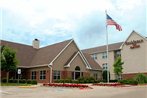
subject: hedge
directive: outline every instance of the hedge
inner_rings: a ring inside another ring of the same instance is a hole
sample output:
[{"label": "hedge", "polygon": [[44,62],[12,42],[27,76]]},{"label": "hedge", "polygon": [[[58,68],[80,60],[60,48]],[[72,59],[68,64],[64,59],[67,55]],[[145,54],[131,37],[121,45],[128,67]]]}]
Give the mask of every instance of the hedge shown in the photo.
[{"label": "hedge", "polygon": [[136,80],[139,84],[143,84],[147,83],[147,76],[143,74],[139,74],[135,76],[134,80]]},{"label": "hedge", "polygon": [[[29,84],[37,84],[37,81],[35,80],[31,80],[21,79],[20,78],[19,83],[23,83],[26,84],[24,83]],[[18,79],[9,79],[9,81],[7,82],[12,83],[18,83]],[[2,79],[1,80],[2,83],[6,83],[6,79],[4,78]]]},{"label": "hedge", "polygon": [[138,83],[136,80],[132,79],[129,79],[125,80],[120,80],[119,82],[122,84],[126,84],[133,85],[137,85]]},{"label": "hedge", "polygon": [[147,83],[147,76],[143,74],[137,74],[134,78],[130,79],[122,80],[118,81],[123,84],[133,84],[131,85],[143,84]]},{"label": "hedge", "polygon": [[56,80],[55,83],[97,83],[101,82],[96,80],[92,77],[88,77],[86,78],[83,77],[79,78],[77,80],[65,79]]}]

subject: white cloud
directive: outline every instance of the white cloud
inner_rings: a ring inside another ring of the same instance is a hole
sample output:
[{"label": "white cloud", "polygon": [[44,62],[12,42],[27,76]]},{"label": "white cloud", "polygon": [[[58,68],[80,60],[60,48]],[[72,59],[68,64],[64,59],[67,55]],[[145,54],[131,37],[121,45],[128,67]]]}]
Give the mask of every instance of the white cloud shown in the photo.
[{"label": "white cloud", "polygon": [[[79,44],[83,39],[83,42],[87,41],[87,45],[85,44],[80,45],[80,46],[85,47],[91,43],[95,45],[97,44],[92,42],[99,40],[98,43],[105,43],[103,39],[101,37],[97,40],[97,36],[102,36],[106,33],[103,33],[105,28],[103,28],[105,25],[105,9],[107,9],[111,17],[123,26],[123,31],[122,35],[127,36],[128,32],[129,32],[133,29],[140,30],[137,32],[144,32],[144,26],[140,26],[142,22],[144,25],[143,18],[145,20],[143,15],[144,11],[143,7],[145,6],[145,0],[91,0],[1,0],[0,7],[4,9],[5,12],[6,10],[6,15],[10,15],[11,16],[5,24],[8,25],[6,29],[14,29],[14,31],[21,32],[27,32],[32,33],[31,37],[35,35],[40,37],[41,36],[51,36],[55,38],[56,38],[57,35],[63,37],[70,36],[74,37],[78,40]],[[120,35],[117,40],[116,37],[112,37],[113,33],[109,33],[112,34],[110,40],[116,41],[122,39]],[[117,32],[113,27],[109,30],[113,29],[109,32]],[[83,34],[88,34],[86,35],[81,35]],[[14,20],[11,22],[9,21]],[[14,33],[13,36],[15,35]],[[94,37],[92,38],[89,37]],[[86,37],[86,41],[85,40]]]},{"label": "white cloud", "polygon": [[38,25],[43,23],[44,22],[48,19],[50,18],[62,20],[67,21],[70,19],[68,18],[75,18],[80,19],[93,10],[98,10],[103,11],[107,8],[111,8],[113,7],[111,3],[112,2],[103,1],[99,2],[98,0],[92,0],[94,1],[88,0],[52,0],[12,0],[14,1],[7,0],[3,0],[0,6],[6,10],[10,11],[15,14],[20,16],[21,17],[25,20],[27,25],[30,25],[30,27],[34,28]]}]

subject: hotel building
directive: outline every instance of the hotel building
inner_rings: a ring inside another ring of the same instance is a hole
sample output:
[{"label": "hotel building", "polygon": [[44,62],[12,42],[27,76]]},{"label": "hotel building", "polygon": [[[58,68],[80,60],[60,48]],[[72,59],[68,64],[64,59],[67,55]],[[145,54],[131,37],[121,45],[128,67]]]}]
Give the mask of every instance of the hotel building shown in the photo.
[{"label": "hotel building", "polygon": [[[147,74],[147,38],[134,31],[132,31],[132,32],[127,39],[123,42],[122,42],[111,44],[108,45],[109,50],[108,55],[108,64],[110,72],[110,79],[116,79],[116,75],[114,73],[113,69],[114,69],[113,65],[117,57],[120,56],[122,60],[125,63],[121,66],[123,66],[123,72],[122,77],[123,79],[130,78],[134,77],[137,73],[142,73]],[[84,53],[88,53],[96,62],[98,62],[103,69],[103,70],[107,70],[107,65],[106,58],[107,60],[106,48],[106,44],[105,46],[101,46],[93,48],[83,50]]]},{"label": "hotel building", "polygon": [[[75,80],[80,77],[93,77],[98,80],[102,80],[102,70],[107,70],[107,63],[106,61],[107,57],[106,50],[106,46],[101,46],[93,48],[87,49],[81,51],[76,44],[74,40],[69,40],[58,43],[44,47],[40,48],[39,45],[40,40],[36,39],[33,42],[32,46],[1,40],[1,45],[8,46],[15,50],[16,52],[16,56],[18,60],[19,63],[18,63],[17,67],[21,69],[21,78],[24,79],[34,79],[41,83],[48,82],[53,82],[58,79],[71,79]],[[112,44],[109,44],[109,55],[108,62],[110,73],[110,79],[112,80],[116,79],[116,77],[113,71],[114,68],[113,65],[117,57],[121,57],[123,62],[125,63],[121,66],[123,66],[123,70],[122,79],[131,78],[134,76],[138,73],[142,73],[147,74],[147,38],[134,31],[132,31],[132,32],[127,39],[123,42],[116,43]],[[17,78],[17,73],[18,72],[14,73],[10,72],[10,78]],[[2,78],[6,77],[6,73],[3,71],[1,71],[1,78]]]},{"label": "hotel building", "polygon": [[[1,40],[1,45],[7,46],[11,48],[16,51],[16,57],[18,60],[18,64],[17,66],[20,70],[21,68],[21,78],[24,79],[33,79],[40,83],[45,83],[54,82],[55,80],[62,79],[71,79],[75,80],[79,78],[80,77],[93,77],[97,80],[101,80],[102,78],[102,69],[98,63],[93,60],[89,54],[84,53],[80,50],[76,44],[73,39],[65,41],[51,45],[44,47],[40,48],[39,46],[39,42],[41,42],[37,39],[36,38],[33,42],[32,46],[22,44]],[[17,72],[11,72],[9,77],[12,78],[16,78],[18,77]],[[6,72],[2,71],[1,72],[1,78],[7,77],[6,76]]]}]

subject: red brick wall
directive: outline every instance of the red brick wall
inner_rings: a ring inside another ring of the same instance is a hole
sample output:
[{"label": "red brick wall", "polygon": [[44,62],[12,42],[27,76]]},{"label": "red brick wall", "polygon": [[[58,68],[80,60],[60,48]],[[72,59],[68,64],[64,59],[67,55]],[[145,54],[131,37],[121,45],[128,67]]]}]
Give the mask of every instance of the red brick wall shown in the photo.
[{"label": "red brick wall", "polygon": [[68,74],[69,73],[65,70],[66,71],[61,71],[61,79],[66,79]]},{"label": "red brick wall", "polygon": [[90,77],[90,73],[88,72],[83,72],[83,77]]},{"label": "red brick wall", "polygon": [[[6,71],[1,71],[0,77],[1,79],[6,78],[6,73],[7,75]],[[15,78],[15,72],[9,72],[9,79]]]},{"label": "red brick wall", "polygon": [[[70,79],[68,78],[72,79],[72,71],[61,71],[61,79]],[[88,72],[83,72],[83,77],[89,77],[90,75],[90,73]]]},{"label": "red brick wall", "polygon": [[[130,74],[123,74],[122,77],[124,79],[129,79],[134,77],[138,74],[140,73],[132,73]],[[147,71],[146,73],[141,73],[147,75]]]},{"label": "red brick wall", "polygon": [[40,78],[40,71],[36,71],[36,79],[38,83],[49,83],[50,79],[50,70],[46,70],[46,79],[42,80]]},{"label": "red brick wall", "polygon": [[5,71],[1,71],[0,76],[1,80],[3,78],[6,78],[6,72]]}]

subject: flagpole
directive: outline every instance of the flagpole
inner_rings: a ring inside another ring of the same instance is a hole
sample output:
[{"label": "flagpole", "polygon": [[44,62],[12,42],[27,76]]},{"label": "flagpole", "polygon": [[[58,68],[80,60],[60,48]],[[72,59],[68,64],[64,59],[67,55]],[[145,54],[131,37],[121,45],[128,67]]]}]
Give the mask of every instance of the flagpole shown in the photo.
[{"label": "flagpole", "polygon": [[107,65],[107,83],[109,83],[109,76],[110,78],[109,73],[109,65],[108,61],[109,57],[108,50],[109,49],[108,44],[108,34],[107,21],[107,10],[105,10],[106,18],[106,53],[107,57],[106,61]]}]

